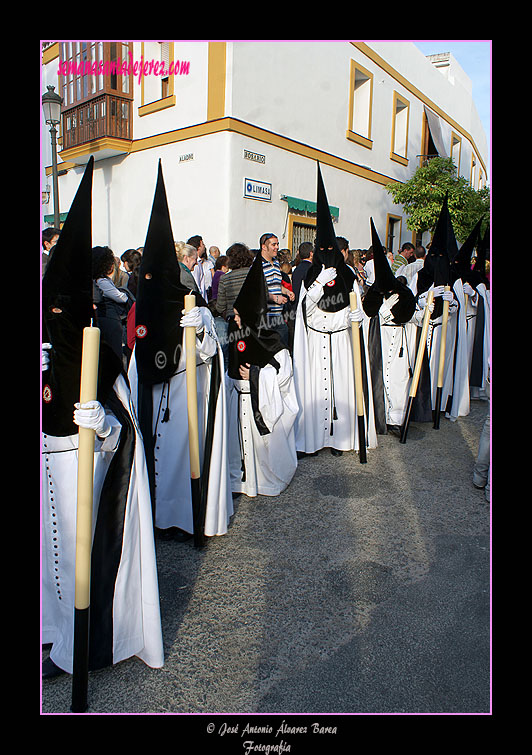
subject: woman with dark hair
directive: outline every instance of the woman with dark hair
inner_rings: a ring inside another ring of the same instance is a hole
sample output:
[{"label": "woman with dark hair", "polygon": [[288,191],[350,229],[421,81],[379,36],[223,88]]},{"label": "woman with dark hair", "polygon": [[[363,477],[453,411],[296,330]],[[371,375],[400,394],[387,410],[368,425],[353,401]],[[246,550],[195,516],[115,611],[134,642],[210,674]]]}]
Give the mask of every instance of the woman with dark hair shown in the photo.
[{"label": "woman with dark hair", "polygon": [[222,348],[226,370],[228,363],[228,355],[227,332],[229,320],[234,319],[234,303],[246,278],[254,258],[248,247],[244,243],[236,242],[227,249],[226,254],[229,271],[222,276],[219,280],[217,298],[215,306],[215,326]]},{"label": "woman with dark hair", "polygon": [[127,291],[121,288],[117,288],[112,281],[111,277],[114,271],[114,255],[111,249],[106,247],[93,247],[92,254],[93,301],[96,310],[97,324],[101,331],[102,337],[122,360],[123,356],[123,333],[124,321],[127,315],[129,297]]},{"label": "woman with dark hair", "polygon": [[139,268],[142,258],[141,253],[136,250],[129,249],[121,255],[121,259],[124,265],[126,271],[129,275],[127,286],[127,288],[136,298]]}]

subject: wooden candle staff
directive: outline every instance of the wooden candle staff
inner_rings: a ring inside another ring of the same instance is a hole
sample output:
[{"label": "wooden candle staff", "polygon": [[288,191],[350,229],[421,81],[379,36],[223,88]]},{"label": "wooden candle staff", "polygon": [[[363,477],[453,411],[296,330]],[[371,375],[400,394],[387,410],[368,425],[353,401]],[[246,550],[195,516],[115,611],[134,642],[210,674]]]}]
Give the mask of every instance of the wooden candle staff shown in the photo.
[{"label": "wooden candle staff", "polygon": [[[197,389],[196,354],[196,330],[194,326],[185,326],[186,374],[188,421],[190,469],[194,535],[194,543],[196,547],[201,547],[204,543],[204,536],[200,513],[201,498],[200,481],[199,427],[198,422]],[[184,297],[185,313],[190,312],[196,305],[195,294],[189,294]]]},{"label": "wooden candle staff", "polygon": [[[440,423],[440,416],[445,363],[447,330],[449,306],[449,302],[444,299],[443,306],[439,360],[435,408],[433,429],[439,429]],[[450,286],[446,285],[444,291],[450,291]]]},{"label": "wooden candle staff", "polygon": [[417,392],[421,370],[426,344],[432,304],[434,295],[432,288],[428,293],[424,313],[421,333],[416,358],[413,376],[411,382],[408,401],[400,436],[400,443],[406,443],[412,405]]},{"label": "wooden candle staff", "polygon": [[[90,589],[93,505],[95,430],[79,427],[76,538],[74,634],[73,659],[72,696],[71,708],[73,712],[85,712],[87,708]],[[93,326],[84,328],[83,335],[80,396],[80,404],[97,399],[97,391],[100,335],[100,330]]]},{"label": "wooden candle staff", "polygon": [[[357,322],[351,322],[354,371],[356,408],[358,425],[359,447],[359,455],[360,463],[366,463],[367,459],[366,452],[366,440],[364,410],[364,397],[363,392],[362,369],[360,338],[360,324]],[[353,291],[350,294],[350,307],[352,312],[358,308],[357,292]]]}]

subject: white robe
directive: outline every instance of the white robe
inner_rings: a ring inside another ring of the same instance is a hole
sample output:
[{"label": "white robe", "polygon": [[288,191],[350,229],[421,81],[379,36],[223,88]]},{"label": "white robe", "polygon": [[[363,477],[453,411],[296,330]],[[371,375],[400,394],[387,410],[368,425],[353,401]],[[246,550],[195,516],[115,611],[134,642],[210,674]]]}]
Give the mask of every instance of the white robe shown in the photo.
[{"label": "white robe", "polygon": [[[308,290],[302,285],[297,311],[294,338],[293,361],[296,395],[300,410],[296,423],[296,447],[298,452],[313,453],[325,447],[344,451],[359,450],[358,426],[356,409],[351,327],[348,317],[349,307],[330,313],[321,311],[316,304],[322,296],[323,288],[316,280]],[[369,405],[365,413],[366,448],[375,448],[377,444],[367,341],[364,337],[364,351],[368,388]],[[335,402],[338,419],[333,420],[332,407]],[[307,326],[303,318],[303,303],[307,309]],[[353,289],[357,292],[360,306],[360,292],[356,280]],[[366,327],[369,319],[364,315]]]},{"label": "white robe", "polygon": [[[121,558],[115,585],[113,608],[113,664],[136,655],[151,667],[162,667],[164,660],[157,574],[150,494],[143,444],[129,390],[123,376],[118,376],[114,386],[115,392],[132,419],[135,432],[135,449],[127,498]],[[62,437],[43,435],[42,509],[42,643],[54,643],[49,654],[54,663],[68,673],[72,673],[73,657],[75,574],[78,434]],[[107,414],[112,426],[111,434],[103,440],[95,439],[93,526],[96,521],[102,485],[120,439],[121,425],[113,414]]]},{"label": "white robe", "polygon": [[395,277],[404,276],[407,281],[407,285],[409,285],[418,271],[424,266],[424,259],[417,259],[413,262],[400,266],[395,272]]},{"label": "white robe", "polygon": [[[161,529],[176,527],[192,534],[194,530],[193,520],[189,446],[186,374],[186,350],[181,348],[180,359],[177,370],[168,383],[161,383],[153,386],[153,416],[152,429],[155,436],[154,452],[155,468],[155,526]],[[200,446],[200,470],[203,464],[204,444],[210,385],[211,359],[219,359],[221,380],[217,403],[208,487],[204,534],[210,536],[226,534],[233,510],[227,450],[227,413],[224,377],[223,356],[214,327],[214,321],[211,314],[211,326],[204,331],[202,340],[196,339],[197,369],[198,418]],[[132,394],[137,399],[138,379],[134,350],[128,372]],[[169,421],[163,421],[167,407],[169,411]]]},{"label": "white robe", "polygon": [[[445,411],[448,398],[452,394],[453,386],[453,373],[455,341],[457,334],[457,323],[458,303],[454,298],[449,306],[446,336],[443,381],[440,410]],[[442,324],[442,316],[429,320],[429,325],[426,345],[430,367],[431,399],[432,410],[436,409],[436,401],[439,365]],[[413,292],[417,294],[417,273],[412,280],[410,287]],[[433,289],[435,285],[431,285],[428,290]]]},{"label": "white robe", "polygon": [[469,364],[466,311],[465,310],[465,296],[461,279],[457,279],[453,286],[454,295],[458,301],[459,307],[455,314],[456,332],[454,350],[454,363],[452,371],[453,382],[451,387],[452,399],[450,410],[446,415],[452,422],[461,416],[467,416],[470,411]]},{"label": "white robe", "polygon": [[480,386],[470,386],[470,392],[471,398],[480,398],[487,399],[489,396],[489,389],[487,384],[489,372],[490,352],[490,293],[486,288],[484,284],[479,284],[476,288],[476,292],[475,296],[470,298],[468,303],[467,320],[468,346],[468,353],[469,369],[471,369],[471,363],[472,359],[476,325],[476,321],[478,306],[478,297],[482,297],[484,305],[483,351],[483,368],[482,381]]},{"label": "white robe", "polygon": [[401,426],[403,422],[416,358],[416,347],[417,327],[420,323],[416,315],[408,322],[401,325],[389,324],[385,326],[379,313],[380,323],[381,347],[386,425]]},{"label": "white robe", "polygon": [[[292,361],[288,350],[283,349],[274,356],[280,367],[279,372],[270,363],[259,370],[258,408],[270,433],[265,435],[260,434],[255,423],[251,399],[249,380],[237,380],[227,377],[229,424],[229,453],[232,491],[254,497],[258,495],[275,496],[280,494],[288,485],[292,479],[297,467],[294,425],[298,412],[298,407],[293,379]],[[246,474],[243,479],[243,466]]]}]

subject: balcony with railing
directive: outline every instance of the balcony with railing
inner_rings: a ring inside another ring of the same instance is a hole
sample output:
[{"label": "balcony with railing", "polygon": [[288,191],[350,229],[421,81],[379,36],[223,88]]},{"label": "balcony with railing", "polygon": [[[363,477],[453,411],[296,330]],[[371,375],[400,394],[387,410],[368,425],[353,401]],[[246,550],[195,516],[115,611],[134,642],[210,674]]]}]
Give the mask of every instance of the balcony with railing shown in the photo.
[{"label": "balcony with railing", "polygon": [[63,149],[68,149],[98,139],[109,137],[131,141],[131,100],[105,94],[66,110],[62,113],[63,131]]},{"label": "balcony with railing", "polygon": [[[114,43],[61,43],[60,59],[64,60],[59,81],[63,98],[61,132],[61,156],[64,161],[86,162],[91,154],[97,159],[128,153],[132,143],[132,77],[130,72],[124,74],[120,73],[120,56],[125,57],[131,49],[131,43],[118,46]],[[103,68],[98,64],[103,60]]]},{"label": "balcony with railing", "polygon": [[70,108],[62,113],[62,150],[61,154],[64,161],[69,158],[69,152],[79,156],[103,149],[105,153],[101,157],[127,153],[131,144],[132,136],[131,122],[132,108],[131,100],[122,98],[114,95],[105,94]]}]

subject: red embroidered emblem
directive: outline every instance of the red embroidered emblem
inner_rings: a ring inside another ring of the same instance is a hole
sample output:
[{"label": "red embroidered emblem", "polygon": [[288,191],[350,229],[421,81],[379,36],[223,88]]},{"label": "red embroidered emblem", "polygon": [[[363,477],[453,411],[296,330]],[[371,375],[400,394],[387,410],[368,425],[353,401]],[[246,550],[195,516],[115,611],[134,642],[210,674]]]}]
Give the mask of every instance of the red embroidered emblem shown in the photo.
[{"label": "red embroidered emblem", "polygon": [[335,285],[335,280],[331,280],[333,281],[328,282],[326,285],[330,287]]},{"label": "red embroidered emblem", "polygon": [[144,338],[147,334],[148,331],[146,326],[142,325],[138,325],[135,331],[137,338]]},{"label": "red embroidered emblem", "polygon": [[237,344],[237,348],[239,352],[241,352],[245,351],[246,347],[246,343],[243,341],[239,341]]},{"label": "red embroidered emblem", "polygon": [[47,403],[49,403],[52,399],[52,393],[51,389],[49,385],[45,385],[43,388],[43,400]]}]

